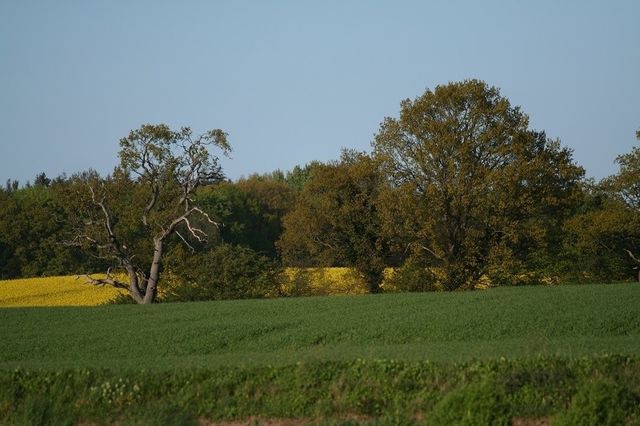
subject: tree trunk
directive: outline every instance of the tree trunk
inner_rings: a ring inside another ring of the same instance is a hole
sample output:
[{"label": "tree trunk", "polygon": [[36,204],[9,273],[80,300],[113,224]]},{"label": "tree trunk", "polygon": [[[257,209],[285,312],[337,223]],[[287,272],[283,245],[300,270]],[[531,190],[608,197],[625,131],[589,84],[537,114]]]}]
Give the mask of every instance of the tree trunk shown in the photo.
[{"label": "tree trunk", "polygon": [[139,304],[143,303],[143,297],[139,285],[138,281],[138,277],[133,266],[129,265],[126,268],[129,275],[129,284],[130,286],[129,290],[132,297],[135,301]]},{"label": "tree trunk", "polygon": [[157,294],[157,286],[159,279],[161,263],[161,258],[163,253],[164,245],[164,241],[161,239],[154,239],[154,252],[153,261],[151,266],[145,294],[142,304],[150,304],[154,302]]},{"label": "tree trunk", "polygon": [[375,268],[375,267],[372,268],[368,266],[359,265],[355,267],[363,278],[367,286],[368,292],[371,294],[376,294],[382,292],[381,284],[383,280],[384,273],[384,269]]}]

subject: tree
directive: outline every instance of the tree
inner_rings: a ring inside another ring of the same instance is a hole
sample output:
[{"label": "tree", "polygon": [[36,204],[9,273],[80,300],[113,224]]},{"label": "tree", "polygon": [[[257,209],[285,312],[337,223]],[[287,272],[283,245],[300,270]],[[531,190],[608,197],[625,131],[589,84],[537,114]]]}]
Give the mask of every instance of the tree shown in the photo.
[{"label": "tree", "polygon": [[6,278],[51,275],[60,275],[78,272],[82,264],[88,265],[86,260],[76,248],[64,246],[59,242],[65,238],[66,224],[62,219],[65,215],[62,201],[58,196],[60,187],[67,183],[56,178],[48,187],[41,183],[7,192],[0,190],[0,277]]},{"label": "tree", "polygon": [[285,264],[303,266],[354,266],[364,279],[371,293],[379,292],[384,270],[387,245],[382,237],[380,219],[378,212],[378,196],[384,185],[384,177],[380,174],[377,162],[367,155],[355,152],[344,151],[340,162],[322,165],[314,165],[309,179],[305,184],[294,208],[284,219],[284,232],[278,244]]},{"label": "tree", "polygon": [[48,178],[44,172],[42,172],[35,176],[34,185],[37,186],[41,186],[48,187],[51,183],[52,182],[50,178]]},{"label": "tree", "polygon": [[162,294],[162,301],[198,301],[273,297],[280,295],[281,275],[281,269],[275,261],[257,253],[250,248],[222,243],[209,250],[193,253],[188,251],[182,246],[177,246],[168,262]]},{"label": "tree", "polygon": [[[616,244],[608,247],[615,247],[617,251],[623,250],[633,262],[638,270],[638,278],[640,282],[640,259],[637,255],[640,247],[640,147],[635,147],[628,153],[620,155],[615,159],[620,168],[617,174],[606,179],[602,183],[603,188],[614,199],[608,203],[607,215],[617,217],[621,220],[613,221],[598,221],[598,240],[606,235],[617,234]],[[636,133],[636,138],[640,141],[640,129]],[[609,226],[602,225],[609,224]]]},{"label": "tree", "polygon": [[445,289],[472,288],[484,274],[493,273],[497,279],[501,271],[516,270],[526,266],[528,255],[550,237],[545,230],[547,223],[567,217],[584,171],[574,164],[569,150],[561,147],[558,141],[549,140],[543,132],[535,132],[528,129],[528,117],[517,107],[512,107],[507,99],[500,95],[499,90],[477,79],[435,87],[435,91],[427,90],[420,98],[402,101],[399,119],[386,118],[373,142],[374,154],[381,159],[399,198],[385,203],[390,211],[386,213],[385,228],[409,248],[427,255],[431,267]]},{"label": "tree", "polygon": [[[223,181],[223,176],[218,157],[210,153],[210,147],[217,146],[225,155],[231,150],[225,133],[217,128],[195,137],[188,126],[174,131],[164,124],[156,125],[145,124],[120,140],[119,165],[111,176],[102,179],[91,173],[76,181],[85,189],[76,188],[75,195],[80,198],[83,207],[75,218],[76,230],[72,243],[94,250],[96,255],[110,263],[106,278],[97,278],[87,275],[89,282],[98,285],[109,285],[127,290],[136,303],[152,304],[156,298],[164,254],[168,244],[176,238],[191,248],[193,243],[206,241],[208,235],[218,224],[194,202],[194,193],[199,187]],[[129,281],[123,280],[113,273],[122,271]]]},{"label": "tree", "polygon": [[19,238],[20,234],[16,222],[18,219],[22,223],[22,212],[13,193],[4,190],[0,190],[0,279],[5,279],[19,276],[21,267],[20,260],[16,254],[16,250],[20,240]]},{"label": "tree", "polygon": [[311,161],[311,162],[303,166],[296,165],[292,170],[287,172],[285,178],[285,182],[290,186],[299,192],[303,189],[305,185],[308,181],[312,173],[313,169],[317,166],[321,165],[321,163],[317,161]]},{"label": "tree", "polygon": [[564,269],[564,274],[569,281],[607,282],[631,279],[634,266],[638,267],[633,259],[640,248],[640,223],[638,216],[623,203],[609,192],[606,185],[601,182],[587,192],[585,201],[577,214],[568,220],[565,225],[567,236],[565,247],[565,252],[570,262],[565,262]]},{"label": "tree", "polygon": [[275,244],[282,232],[282,217],[291,209],[296,195],[295,190],[282,181],[255,176],[232,183],[230,182],[202,189],[197,195],[196,199],[203,210],[213,217],[217,217],[224,225],[220,228],[219,233],[222,240],[227,243],[250,248],[259,253],[267,255],[273,259],[277,257]]},{"label": "tree", "polygon": [[[640,148],[634,147],[629,153],[620,155],[615,159],[620,168],[619,172],[615,175],[607,179],[605,183],[616,197],[631,209],[640,213]],[[640,129],[636,134],[637,139],[640,140]]]},{"label": "tree", "polygon": [[[579,278],[591,281],[606,281],[629,280],[635,275],[640,281],[640,261],[638,253],[640,252],[640,148],[634,147],[631,151],[616,158],[619,169],[617,173],[602,180],[598,184],[591,182],[587,187],[586,196],[580,211],[565,224],[570,236],[566,250],[573,252],[575,271]],[[635,134],[640,141],[640,130]]]}]

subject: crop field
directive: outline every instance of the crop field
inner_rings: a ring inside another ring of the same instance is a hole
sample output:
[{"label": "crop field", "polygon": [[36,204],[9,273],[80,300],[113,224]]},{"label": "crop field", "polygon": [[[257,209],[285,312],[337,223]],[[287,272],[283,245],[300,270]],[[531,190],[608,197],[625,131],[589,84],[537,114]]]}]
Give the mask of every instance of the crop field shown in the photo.
[{"label": "crop field", "polygon": [[37,306],[90,306],[103,304],[114,298],[121,291],[112,287],[97,287],[84,283],[82,278],[77,279],[72,276],[61,276],[59,277],[33,278],[0,281],[0,307]]},{"label": "crop field", "polygon": [[[105,305],[118,291],[108,287],[96,288],[72,277],[58,277],[0,281],[0,424],[228,424],[456,424],[640,424],[640,284],[496,288],[474,292],[364,295],[365,285],[347,268],[319,268],[303,270],[287,268],[284,291],[295,295],[301,282],[306,293],[333,296],[167,304],[149,306]],[[473,413],[467,418],[453,418],[450,413]]]},{"label": "crop field", "polygon": [[[72,276],[59,276],[54,277],[30,278],[26,279],[0,280],[0,307],[94,306],[105,304],[124,291],[107,286],[98,287],[87,284],[85,278]],[[367,290],[365,283],[350,268],[335,267],[331,268],[286,268],[284,276],[285,280],[282,285],[283,294],[290,294],[301,290],[297,287],[301,282],[305,284],[304,292],[313,295],[346,295],[365,294]]]},{"label": "crop field", "polygon": [[578,356],[610,353],[640,356],[640,285],[634,284],[504,288],[476,292],[404,294],[365,296],[319,297],[164,304],[145,306],[114,305],[93,307],[17,308],[0,310],[0,341],[5,343],[0,349],[0,368],[25,368],[94,367],[115,369],[140,368],[140,359],[145,359],[145,368],[164,369],[221,365],[257,365],[294,363],[300,361],[352,360],[363,358],[445,361],[545,355]]},{"label": "crop field", "polygon": [[[51,419],[68,418],[70,423],[92,422],[157,424],[166,419],[171,423],[243,420],[249,423],[282,419],[297,419],[293,424],[319,423],[408,423],[447,424],[453,421],[446,414],[463,408],[441,408],[442,404],[483,404],[491,410],[464,408],[487,416],[483,422],[498,423],[520,418],[573,423],[571,412],[583,392],[588,402],[613,393],[616,403],[630,401],[622,416],[632,425],[640,416],[640,294],[640,284],[502,288],[474,292],[373,295],[163,304],[149,306],[111,305],[94,307],[0,308],[0,422],[34,422],[33,415]],[[57,395],[53,400],[41,398],[42,394]],[[466,424],[478,424],[475,417]],[[170,417],[169,411],[182,417]]]}]

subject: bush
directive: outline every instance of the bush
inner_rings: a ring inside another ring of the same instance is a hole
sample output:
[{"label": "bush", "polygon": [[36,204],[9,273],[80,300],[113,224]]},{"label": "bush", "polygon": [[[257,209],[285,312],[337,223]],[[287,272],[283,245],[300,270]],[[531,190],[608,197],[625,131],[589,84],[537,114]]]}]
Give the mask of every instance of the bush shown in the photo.
[{"label": "bush", "polygon": [[173,257],[172,263],[168,265],[159,288],[161,292],[160,297],[162,301],[195,301],[273,297],[279,295],[279,291],[282,274],[281,268],[272,260],[245,247],[226,244],[222,244],[209,251],[195,254],[179,254]]},{"label": "bush", "polygon": [[510,425],[512,418],[509,405],[506,398],[506,394],[503,388],[492,382],[487,381],[480,383],[472,383],[454,390],[449,393],[435,405],[431,414],[428,419],[430,424],[437,425]]},{"label": "bush", "polygon": [[135,300],[131,297],[129,293],[121,293],[104,303],[105,305],[109,305],[113,304],[118,305],[127,305],[136,304]]},{"label": "bush", "polygon": [[[463,363],[401,362],[390,360],[316,361],[263,366],[258,362],[223,364],[199,364],[198,368],[164,367],[150,370],[105,368],[71,369],[56,367],[55,359],[48,369],[0,369],[0,425],[48,424],[129,425],[257,424],[261,421],[284,419],[282,424],[417,424],[478,425],[509,424],[512,418],[526,420],[519,424],[542,424],[549,419],[571,424],[638,424],[638,403],[640,361],[638,357],[607,356],[595,358],[571,359],[564,357],[476,361]],[[611,417],[612,410],[621,404],[628,417]],[[571,413],[561,419],[549,417],[569,405]],[[609,413],[607,417],[598,417],[597,410]],[[593,404],[599,400],[607,400],[606,404]],[[584,388],[575,384],[589,382]],[[601,382],[593,384],[594,376]]]},{"label": "bush", "polygon": [[283,289],[286,296],[299,297],[304,296],[323,295],[327,295],[326,289],[320,288],[320,290],[314,289],[313,282],[312,271],[305,268],[288,268],[286,271],[286,284]]},{"label": "bush", "polygon": [[431,270],[423,265],[420,261],[408,258],[400,268],[395,269],[391,275],[385,281],[383,286],[385,290],[404,292],[417,292],[434,291],[439,289],[436,276]]},{"label": "bush", "polygon": [[567,411],[559,415],[554,421],[554,425],[578,425],[611,426],[628,424],[627,419],[634,415],[633,410],[638,410],[638,403],[637,398],[623,387],[611,381],[603,380],[589,382],[582,386],[573,398]]}]

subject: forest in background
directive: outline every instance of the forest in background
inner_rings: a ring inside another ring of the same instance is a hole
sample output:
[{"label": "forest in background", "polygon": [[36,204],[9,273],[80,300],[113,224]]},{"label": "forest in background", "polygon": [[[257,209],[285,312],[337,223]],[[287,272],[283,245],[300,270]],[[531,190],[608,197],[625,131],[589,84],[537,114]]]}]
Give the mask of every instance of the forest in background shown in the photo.
[{"label": "forest in background", "polygon": [[[190,300],[271,297],[284,267],[352,267],[365,280],[371,293],[380,292],[385,269],[394,268],[393,287],[407,291],[453,290],[473,288],[482,283],[492,286],[635,280],[638,276],[640,231],[640,150],[634,147],[616,159],[620,171],[600,181],[584,178],[584,170],[573,160],[572,152],[540,131],[530,130],[527,115],[499,94],[499,90],[475,79],[436,87],[413,100],[403,101],[399,118],[385,118],[374,140],[372,153],[343,150],[338,161],[310,163],[290,170],[247,176],[234,181],[223,178],[201,184],[193,194],[194,202],[220,226],[207,228],[205,221],[199,223],[210,237],[206,242],[171,235],[162,264],[163,277],[175,300]],[[113,265],[93,248],[74,244],[80,222],[91,216],[88,183],[101,183],[116,227],[139,263],[150,266],[154,250],[136,213],[145,207],[148,184],[121,165],[104,178],[93,170],[50,178],[42,173],[23,186],[11,179],[0,191],[0,279],[106,272]]]}]

